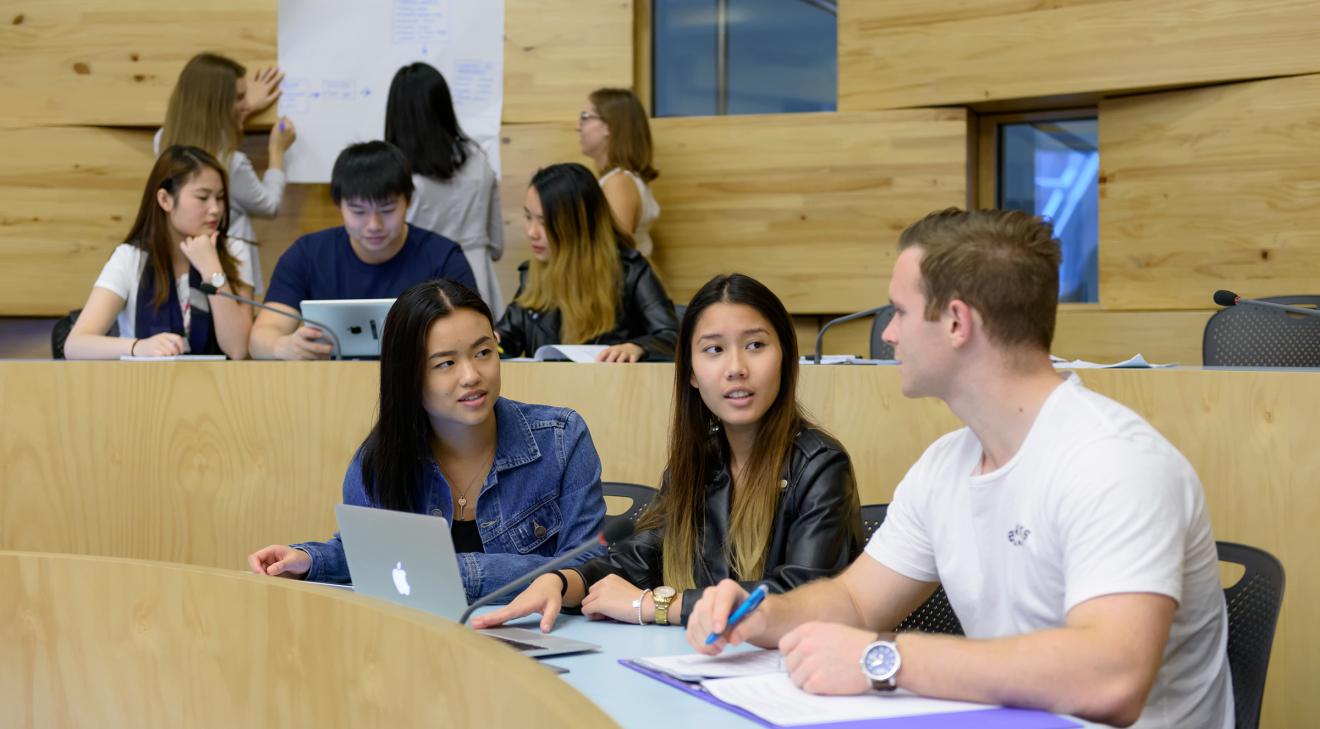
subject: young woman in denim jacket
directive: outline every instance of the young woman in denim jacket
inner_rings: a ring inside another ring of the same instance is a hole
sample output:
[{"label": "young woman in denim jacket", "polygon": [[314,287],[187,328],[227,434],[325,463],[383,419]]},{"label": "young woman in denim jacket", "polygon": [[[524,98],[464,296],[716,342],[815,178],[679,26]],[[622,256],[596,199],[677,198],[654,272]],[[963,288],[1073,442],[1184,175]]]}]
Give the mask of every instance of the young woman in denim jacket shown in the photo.
[{"label": "young woman in denim jacket", "polygon": [[860,507],[850,457],[841,444],[807,420],[796,399],[798,356],[793,324],[782,303],[768,288],[750,277],[735,274],[713,278],[692,298],[680,325],[675,367],[674,408],[667,469],[655,504],[640,518],[635,535],[612,546],[608,554],[581,565],[540,577],[507,607],[475,619],[473,627],[484,628],[533,613],[541,613],[541,629],[549,631],[562,607],[580,607],[586,616],[636,623],[685,624],[703,589],[731,577],[749,587],[764,582],[771,592],[781,592],[843,570],[862,550]]},{"label": "young woman in denim jacket", "polygon": [[[443,278],[414,286],[401,295],[389,312],[382,341],[379,419],[350,464],[343,482],[343,503],[442,516],[450,523],[468,601],[492,591],[515,577],[591,539],[601,528],[605,510],[601,487],[601,464],[584,420],[571,409],[521,403],[500,397],[500,367],[490,310],[475,291]],[[348,582],[350,577],[338,533],[330,541],[268,546],[248,556],[253,572],[327,582]]]}]

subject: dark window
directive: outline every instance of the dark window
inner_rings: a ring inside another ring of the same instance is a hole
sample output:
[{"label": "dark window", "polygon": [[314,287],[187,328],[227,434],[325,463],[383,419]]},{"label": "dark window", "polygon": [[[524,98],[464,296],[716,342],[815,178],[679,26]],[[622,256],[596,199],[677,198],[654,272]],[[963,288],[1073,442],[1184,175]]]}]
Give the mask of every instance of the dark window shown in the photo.
[{"label": "dark window", "polygon": [[837,12],[834,0],[655,0],[652,7],[654,116],[685,116],[830,111],[837,108]]},{"label": "dark window", "polygon": [[1001,124],[998,128],[998,166],[997,203],[1000,208],[1022,210],[1050,219],[1063,248],[1063,260],[1060,269],[1060,302],[1098,302],[1098,127],[1096,117],[1082,119],[1056,120]]}]

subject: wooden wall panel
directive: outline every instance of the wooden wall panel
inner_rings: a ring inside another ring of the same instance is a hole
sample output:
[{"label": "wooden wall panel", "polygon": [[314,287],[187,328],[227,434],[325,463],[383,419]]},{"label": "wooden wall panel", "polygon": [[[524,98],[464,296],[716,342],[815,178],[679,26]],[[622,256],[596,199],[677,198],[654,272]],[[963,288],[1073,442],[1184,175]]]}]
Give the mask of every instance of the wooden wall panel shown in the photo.
[{"label": "wooden wall panel", "polygon": [[[373,418],[378,367],[370,363],[240,363],[0,362],[0,493],[0,549],[59,551],[172,561],[240,569],[248,551],[271,542],[329,536],[344,468]],[[1320,708],[1312,683],[1320,665],[1320,575],[1313,558],[1320,503],[1313,476],[1320,468],[1320,449],[1314,448],[1313,415],[1320,407],[1320,374],[1314,372],[1089,370],[1079,373],[1088,386],[1137,410],[1182,451],[1201,476],[1217,538],[1256,545],[1278,555],[1290,575],[1267,691],[1264,727],[1306,726]],[[663,466],[674,374],[670,365],[545,365],[508,363],[503,368],[504,394],[517,399],[576,407],[591,429],[607,479],[654,484]],[[959,426],[946,406],[933,399],[908,400],[899,393],[899,371],[892,367],[804,367],[799,394],[804,407],[851,451],[863,503],[887,502],[902,475],[936,437]],[[630,413],[629,427],[618,427],[619,413]]]},{"label": "wooden wall panel", "polygon": [[655,119],[653,123],[659,178],[652,184],[663,211],[653,230],[656,261],[677,301],[687,299],[714,274],[737,270],[756,277],[774,289],[792,313],[854,311],[883,302],[899,231],[932,210],[968,204],[968,116],[962,108],[892,112],[838,113]]},{"label": "wooden wall panel", "polygon": [[131,227],[151,163],[151,132],[74,127],[0,129],[0,229],[0,314],[24,316],[61,316],[84,303],[96,278],[113,249]]},{"label": "wooden wall panel", "polygon": [[1320,74],[1108,100],[1100,105],[1100,296],[1106,309],[1205,309],[1216,289],[1228,287],[1247,297],[1318,292],[1320,282]]},{"label": "wooden wall panel", "polygon": [[633,0],[511,0],[505,4],[505,79],[503,119],[506,123],[575,121],[588,93],[596,88],[608,86],[629,88],[633,83]]},{"label": "wooden wall panel", "polygon": [[[1059,309],[1052,353],[1069,360],[1080,359],[1100,363],[1119,362],[1139,353],[1152,363],[1175,363],[1185,366],[1201,365],[1202,333],[1212,311],[1105,311],[1097,307],[1066,306]],[[869,355],[871,319],[847,323],[831,328],[822,344],[826,354],[852,354],[865,356]],[[798,329],[799,345],[804,355],[810,353],[820,323],[803,323]],[[821,317],[820,322],[827,321],[829,317]]]},{"label": "wooden wall panel", "polygon": [[972,3],[961,0],[896,0],[889,2],[845,2],[839,4],[839,109],[847,111],[986,102],[1095,93],[1104,94],[1320,71],[1315,29],[1320,23],[1320,4],[1307,0],[1168,0],[1162,3],[1145,0],[988,0]]},{"label": "wooden wall panel", "polygon": [[[218,7],[183,5],[155,0],[5,0],[0,19],[0,126],[65,124],[155,126],[163,120],[168,97],[183,64],[196,53],[208,49],[229,55],[250,68],[276,63],[277,0],[235,0]],[[570,4],[562,0],[513,0],[505,6],[505,119],[515,121],[553,121],[573,118],[589,91],[600,86],[630,86],[633,81],[633,0],[590,0]],[[267,127],[274,114],[267,113],[264,120]]]}]

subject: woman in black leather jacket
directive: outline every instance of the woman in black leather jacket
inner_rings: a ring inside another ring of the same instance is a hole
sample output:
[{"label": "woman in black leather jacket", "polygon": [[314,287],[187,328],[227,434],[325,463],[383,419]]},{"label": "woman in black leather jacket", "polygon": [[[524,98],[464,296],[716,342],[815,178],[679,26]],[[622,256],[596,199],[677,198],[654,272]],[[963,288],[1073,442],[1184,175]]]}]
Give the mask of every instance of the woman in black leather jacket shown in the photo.
[{"label": "woman in black leather jacket", "polygon": [[528,189],[524,208],[525,226],[533,258],[519,265],[519,290],[496,327],[504,357],[533,356],[540,346],[559,344],[601,344],[610,346],[597,357],[599,361],[631,362],[646,359],[672,360],[678,325],[673,304],[648,261],[636,250],[631,238],[617,227],[605,198],[591,172],[577,163],[551,165],[537,172]]},{"label": "woman in black leather jacket", "polygon": [[842,445],[806,420],[795,399],[799,357],[792,323],[781,302],[759,282],[739,274],[713,278],[696,294],[683,318],[675,368],[675,408],[668,466],[658,500],[639,522],[638,532],[595,561],[540,577],[507,607],[475,620],[475,627],[486,627],[533,613],[542,614],[541,629],[550,630],[562,606],[581,606],[583,614],[629,622],[685,623],[703,588],[730,577],[750,585],[764,581],[772,592],[781,592],[842,570],[862,551],[860,506],[850,459]]}]

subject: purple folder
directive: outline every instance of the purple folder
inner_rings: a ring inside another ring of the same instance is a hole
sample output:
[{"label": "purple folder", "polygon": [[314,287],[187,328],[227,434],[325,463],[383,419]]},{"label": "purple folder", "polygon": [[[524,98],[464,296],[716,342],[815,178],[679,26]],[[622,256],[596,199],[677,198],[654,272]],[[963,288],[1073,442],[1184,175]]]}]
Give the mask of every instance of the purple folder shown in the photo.
[{"label": "purple folder", "polygon": [[[1011,708],[991,709],[905,717],[867,719],[809,725],[821,729],[866,729],[870,728],[897,729],[951,729],[959,727],[975,727],[979,729],[1072,729],[1080,726],[1078,722],[1043,711]],[[686,682],[642,666],[629,659],[619,659],[620,664],[764,726],[778,729],[780,725],[773,724],[742,708],[725,703],[704,690],[699,683]]]}]

